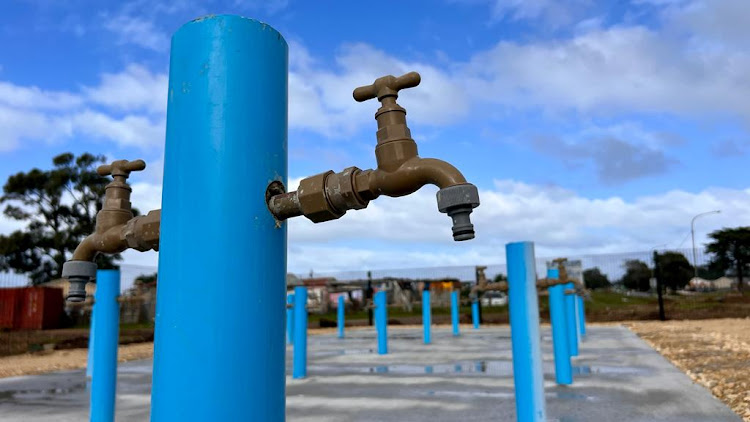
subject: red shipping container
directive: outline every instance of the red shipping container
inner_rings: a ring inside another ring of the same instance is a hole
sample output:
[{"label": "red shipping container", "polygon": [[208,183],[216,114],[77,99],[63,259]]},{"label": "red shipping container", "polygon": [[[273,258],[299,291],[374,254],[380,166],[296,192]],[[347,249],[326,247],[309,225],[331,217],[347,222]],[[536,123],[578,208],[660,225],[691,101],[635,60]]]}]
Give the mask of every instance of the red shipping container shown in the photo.
[{"label": "red shipping container", "polygon": [[2,288],[0,291],[0,329],[13,329],[17,327],[18,323],[18,318],[20,311],[23,288]]},{"label": "red shipping container", "polygon": [[60,318],[63,312],[64,304],[62,289],[50,287],[28,287],[23,289],[22,300],[20,310],[20,314],[16,328],[30,330],[38,330],[43,329],[58,328],[60,324]]}]

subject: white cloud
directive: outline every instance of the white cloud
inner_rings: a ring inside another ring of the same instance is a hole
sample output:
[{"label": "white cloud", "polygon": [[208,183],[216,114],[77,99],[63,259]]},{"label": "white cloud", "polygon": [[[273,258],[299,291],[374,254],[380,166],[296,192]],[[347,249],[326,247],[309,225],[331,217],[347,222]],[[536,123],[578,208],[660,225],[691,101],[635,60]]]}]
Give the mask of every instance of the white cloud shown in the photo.
[{"label": "white cloud", "polygon": [[129,64],[121,73],[105,73],[101,75],[101,80],[98,86],[84,88],[87,98],[92,102],[116,109],[127,110],[144,110],[154,113],[166,113],[168,78],[167,73],[155,73],[150,71],[142,65],[134,64]]},{"label": "white cloud", "polygon": [[0,81],[0,105],[5,105],[10,107],[26,109],[62,110],[81,105],[83,101],[80,96],[72,93],[61,91],[47,91],[34,86],[20,86],[4,81]]},{"label": "white cloud", "polygon": [[118,36],[118,42],[121,44],[133,44],[148,49],[158,51],[165,51],[169,45],[169,36],[163,31],[155,26],[154,22],[133,15],[125,14],[104,18],[104,28],[112,32]]},{"label": "white cloud", "polygon": [[165,134],[165,124],[164,120],[153,121],[148,117],[137,115],[128,115],[120,119],[111,116],[97,111],[86,110],[71,116],[71,121],[75,131],[95,139],[101,139],[125,146],[133,146],[143,148],[152,147],[161,151]]}]

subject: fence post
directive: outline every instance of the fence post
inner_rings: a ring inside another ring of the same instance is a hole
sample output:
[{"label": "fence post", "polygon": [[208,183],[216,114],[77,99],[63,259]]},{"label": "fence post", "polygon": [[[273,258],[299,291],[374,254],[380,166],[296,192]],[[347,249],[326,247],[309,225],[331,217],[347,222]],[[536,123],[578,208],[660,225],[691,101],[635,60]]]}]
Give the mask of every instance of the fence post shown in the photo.
[{"label": "fence post", "polygon": [[374,295],[375,313],[375,323],[377,332],[378,354],[383,355],[388,353],[387,328],[387,296],[385,291],[379,291]]},{"label": "fence post", "polygon": [[571,293],[565,293],[566,319],[568,333],[567,337],[568,341],[569,355],[574,357],[579,355],[578,344],[578,331],[577,324],[576,301],[576,294],[572,292],[574,288],[574,284],[570,282],[564,285],[566,290],[567,291],[571,291]]},{"label": "fence post", "polygon": [[472,318],[473,328],[476,330],[478,330],[480,326],[479,315],[479,303],[478,303],[480,299],[477,297],[471,299]]},{"label": "fence post", "polygon": [[338,338],[344,338],[345,320],[345,300],[343,295],[338,296],[337,318]]},{"label": "fence post", "polygon": [[294,309],[295,297],[293,293],[287,295],[286,323],[287,339],[287,344],[293,345],[294,339]]},{"label": "fence post", "polygon": [[453,333],[454,336],[460,336],[459,325],[459,293],[456,289],[451,292],[451,313]]},{"label": "fence post", "polygon": [[546,420],[540,337],[538,298],[537,294],[534,249],[533,242],[519,242],[506,244],[506,256],[508,268],[509,298],[514,383],[517,419],[520,422],[542,422]]},{"label": "fence post", "polygon": [[[231,421],[247,418],[250,413],[255,420],[279,422],[285,419],[285,342],[284,335],[287,223],[275,220],[264,199],[270,182],[287,183],[288,46],[281,34],[265,23],[234,15],[208,15],[180,26],[171,39],[159,259],[159,284],[156,306],[154,371],[152,384],[151,421]],[[200,204],[200,215],[195,214],[196,204]],[[199,316],[196,312],[196,301],[200,301]]]},{"label": "fence post", "polygon": [[[572,383],[572,371],[570,357],[568,348],[567,331],[564,285],[558,284],[548,288],[550,316],[554,355],[556,382],[562,385],[568,385]],[[559,279],[559,269],[548,269],[546,278],[555,280]]]},{"label": "fence post", "polygon": [[422,306],[423,328],[423,338],[424,344],[431,344],[431,313],[430,296],[429,283],[426,283],[422,293]]},{"label": "fence post", "polygon": [[293,358],[293,379],[302,378],[306,377],[307,352],[307,328],[308,324],[307,303],[307,288],[302,286],[295,287],[294,320],[295,320]]},{"label": "fence post", "polygon": [[105,422],[114,421],[115,415],[116,386],[117,378],[117,363],[119,336],[119,304],[117,300],[120,293],[120,270],[97,270],[96,289],[92,316],[95,322],[92,327],[95,331],[91,341],[93,348],[91,362],[92,369],[91,373],[90,422]]},{"label": "fence post", "polygon": [[579,329],[580,338],[583,339],[586,335],[586,325],[585,314],[584,301],[581,295],[577,295],[578,313]]}]

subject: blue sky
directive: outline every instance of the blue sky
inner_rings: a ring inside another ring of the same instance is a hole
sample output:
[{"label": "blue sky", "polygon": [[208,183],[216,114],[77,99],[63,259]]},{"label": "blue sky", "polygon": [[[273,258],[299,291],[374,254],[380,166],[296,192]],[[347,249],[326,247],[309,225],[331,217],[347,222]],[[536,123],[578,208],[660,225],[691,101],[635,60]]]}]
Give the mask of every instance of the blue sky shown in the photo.
[{"label": "blue sky", "polygon": [[[383,75],[420,71],[423,83],[400,96],[422,156],[448,159],[479,187],[483,204],[474,212],[477,240],[453,243],[448,218],[436,211],[433,186],[405,199],[378,199],[366,210],[349,213],[339,221],[316,225],[300,219],[290,222],[289,268],[296,271],[503,263],[502,244],[515,240],[535,240],[538,256],[588,254],[643,250],[662,244],[682,248],[692,215],[717,208],[723,213],[701,220],[698,238],[722,226],[750,225],[750,188],[747,182],[750,111],[750,13],[744,0],[639,0],[635,1],[549,0],[460,0],[423,2],[179,1],[75,1],[18,0],[4,2],[0,31],[0,179],[35,166],[47,167],[53,155],[66,151],[103,153],[112,158],[145,158],[150,167],[134,179],[134,205],[143,210],[159,207],[170,36],[184,22],[208,13],[235,13],[263,20],[281,32],[290,44],[290,179],[355,165],[363,169],[374,166],[375,102],[354,103],[350,91]],[[156,254],[127,253],[128,263],[155,266]],[[20,227],[0,216],[0,233]],[[332,253],[345,258],[336,262],[327,259]],[[372,234],[361,238],[364,226]]]}]

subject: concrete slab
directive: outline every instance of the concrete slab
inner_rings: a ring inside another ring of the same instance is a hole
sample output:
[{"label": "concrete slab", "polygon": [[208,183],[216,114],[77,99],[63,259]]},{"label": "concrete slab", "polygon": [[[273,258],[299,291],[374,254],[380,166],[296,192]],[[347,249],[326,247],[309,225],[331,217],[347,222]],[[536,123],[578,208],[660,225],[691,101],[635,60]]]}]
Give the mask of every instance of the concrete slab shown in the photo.
[{"label": "concrete slab", "polygon": [[[509,327],[482,328],[479,332],[463,326],[461,337],[454,338],[447,327],[433,329],[433,345],[422,345],[421,330],[389,327],[389,355],[377,356],[374,331],[347,331],[347,339],[339,340],[333,335],[309,336],[309,377],[303,380],[287,379],[287,419],[291,421],[515,421]],[[697,385],[627,329],[620,327],[590,327],[588,336],[581,348],[581,356],[574,359],[575,383],[569,387],[555,386],[549,329],[542,329],[548,420],[564,422],[607,421],[740,421],[739,417],[702,387]],[[37,376],[0,379],[0,418],[4,421],[78,421],[87,419],[88,398],[84,371],[70,371]],[[148,419],[151,361],[124,363],[119,367],[117,421],[142,421]],[[287,351],[287,361],[292,362],[290,347]]]}]

